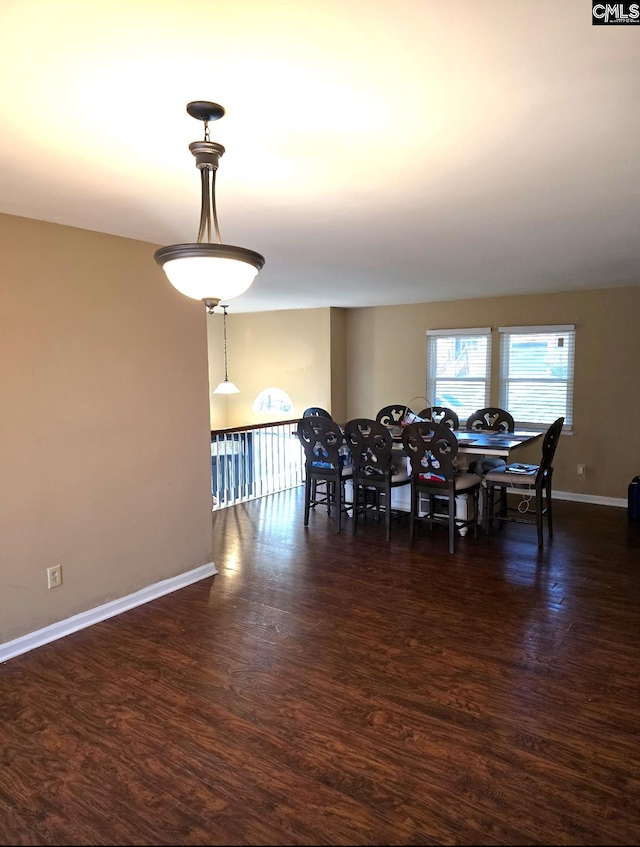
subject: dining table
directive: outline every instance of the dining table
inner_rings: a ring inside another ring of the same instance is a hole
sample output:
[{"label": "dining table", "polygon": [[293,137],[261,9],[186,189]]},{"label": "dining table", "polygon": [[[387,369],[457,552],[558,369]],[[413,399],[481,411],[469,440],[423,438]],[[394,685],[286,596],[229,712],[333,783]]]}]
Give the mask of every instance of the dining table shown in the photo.
[{"label": "dining table", "polygon": [[[466,470],[470,459],[480,456],[503,458],[508,464],[512,452],[522,447],[536,442],[543,436],[543,432],[523,429],[517,429],[511,432],[504,432],[489,430],[472,430],[461,429],[453,430],[458,442],[458,455],[461,459],[459,464],[460,470]],[[468,495],[463,493],[456,496],[456,514],[462,519],[466,519],[468,512]],[[394,442],[394,449],[402,451],[402,427],[388,427]],[[482,497],[479,512],[477,516],[478,522],[482,523]],[[460,531],[461,535],[465,535],[467,531],[466,527]],[[407,456],[407,468],[409,469],[409,460]]]},{"label": "dining table", "polygon": [[523,430],[518,429],[511,432],[502,432],[487,430],[454,430],[458,443],[458,454],[493,456],[507,459],[513,450],[536,441],[542,437],[543,433],[539,431]]},{"label": "dining table", "polygon": [[[488,430],[472,430],[461,429],[453,430],[458,442],[458,455],[478,455],[508,458],[514,449],[533,443],[542,437],[543,433],[538,431],[519,429],[512,432],[503,432]],[[389,427],[396,448],[402,448],[402,427]]]}]

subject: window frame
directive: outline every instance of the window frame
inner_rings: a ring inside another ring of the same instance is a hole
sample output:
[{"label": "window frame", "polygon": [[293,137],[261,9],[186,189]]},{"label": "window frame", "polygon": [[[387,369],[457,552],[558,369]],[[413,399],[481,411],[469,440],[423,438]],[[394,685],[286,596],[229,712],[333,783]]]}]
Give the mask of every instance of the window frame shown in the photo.
[{"label": "window frame", "polygon": [[563,415],[565,419],[562,432],[573,432],[574,402],[576,330],[575,324],[564,324],[562,325],[542,325],[498,327],[499,341],[498,347],[499,365],[499,398],[498,402],[501,407],[509,410],[514,417],[517,428],[523,428],[535,430],[546,431],[552,422],[521,420],[509,407],[508,393],[510,384],[519,382],[518,378],[508,376],[509,360],[508,356],[509,342],[514,335],[538,335],[542,336],[551,334],[570,335],[567,366],[568,374],[567,378],[553,377],[522,377],[520,381],[529,383],[534,382],[560,384],[566,385],[566,396],[564,413],[558,412],[557,417]]},{"label": "window frame", "polygon": [[456,406],[449,402],[437,403],[437,385],[438,381],[437,368],[436,342],[437,338],[448,338],[455,339],[477,337],[484,337],[487,343],[485,376],[483,379],[476,377],[448,377],[449,380],[471,383],[484,383],[484,401],[476,408],[483,408],[490,405],[492,362],[492,327],[482,327],[447,329],[426,329],[427,346],[426,355],[426,397],[429,405],[443,405],[454,409],[459,415],[461,427],[470,414],[477,409],[473,409],[467,414],[465,405]]}]

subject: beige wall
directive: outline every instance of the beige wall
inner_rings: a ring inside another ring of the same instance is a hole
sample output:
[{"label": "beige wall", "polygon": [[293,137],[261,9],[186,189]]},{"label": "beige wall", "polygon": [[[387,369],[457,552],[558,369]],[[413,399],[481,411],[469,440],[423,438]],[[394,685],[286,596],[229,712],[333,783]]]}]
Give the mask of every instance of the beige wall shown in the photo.
[{"label": "beige wall", "polygon": [[[581,292],[508,297],[349,310],[346,319],[348,416],[374,416],[378,409],[391,402],[408,402],[415,396],[426,394],[426,329],[448,329],[469,327],[559,324],[576,324],[574,434],[561,437],[554,464],[554,488],[559,491],[626,499],[629,480],[640,472],[640,397],[638,371],[640,363],[640,286]],[[538,445],[519,451],[518,460],[539,461]],[[492,402],[498,403],[498,383],[495,369],[493,373]],[[587,464],[585,479],[577,477],[576,464]],[[498,337],[494,332],[494,363],[497,359]]]},{"label": "beige wall", "polygon": [[[332,349],[331,310],[327,308],[317,309],[233,314],[230,303],[227,318],[228,376],[240,389],[240,394],[225,396],[210,394],[211,429],[216,429],[300,417],[306,407],[317,405],[332,411],[331,353]],[[221,311],[217,310],[208,319],[210,385],[212,391],[224,376],[223,319]],[[260,392],[268,387],[277,387],[287,392],[294,403],[294,412],[289,415],[276,414],[269,416],[252,414],[253,403]]]},{"label": "beige wall", "polygon": [[331,405],[327,409],[331,411],[333,418],[338,421],[344,422],[348,420],[347,407],[347,358],[346,317],[347,313],[345,309],[331,308]]},{"label": "beige wall", "polygon": [[[153,245],[0,214],[0,401],[0,643],[6,642],[211,561],[211,506],[206,317],[202,304],[183,297],[171,287],[153,259]],[[63,565],[63,586],[47,590],[46,567]]]}]

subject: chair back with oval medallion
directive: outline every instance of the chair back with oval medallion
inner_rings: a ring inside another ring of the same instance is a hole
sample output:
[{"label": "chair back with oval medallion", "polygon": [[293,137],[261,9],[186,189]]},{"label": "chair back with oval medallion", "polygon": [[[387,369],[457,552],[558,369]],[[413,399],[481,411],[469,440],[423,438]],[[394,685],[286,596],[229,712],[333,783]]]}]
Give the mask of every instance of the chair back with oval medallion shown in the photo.
[{"label": "chair back with oval medallion", "polygon": [[515,422],[513,417],[508,411],[498,407],[486,407],[475,412],[470,415],[467,420],[466,425],[466,430],[490,430],[504,432],[513,432],[515,428]]}]

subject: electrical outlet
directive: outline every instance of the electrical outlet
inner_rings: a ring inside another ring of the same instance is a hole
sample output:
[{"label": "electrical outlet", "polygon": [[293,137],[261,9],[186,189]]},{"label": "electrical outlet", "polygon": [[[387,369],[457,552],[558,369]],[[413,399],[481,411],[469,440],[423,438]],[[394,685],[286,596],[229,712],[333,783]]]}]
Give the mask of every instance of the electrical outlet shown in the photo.
[{"label": "electrical outlet", "polygon": [[62,584],[62,566],[58,565],[47,568],[47,572],[48,590],[59,586]]},{"label": "electrical outlet", "polygon": [[585,476],[586,470],[586,466],[583,464],[578,464],[577,467],[577,475],[583,477]]}]

